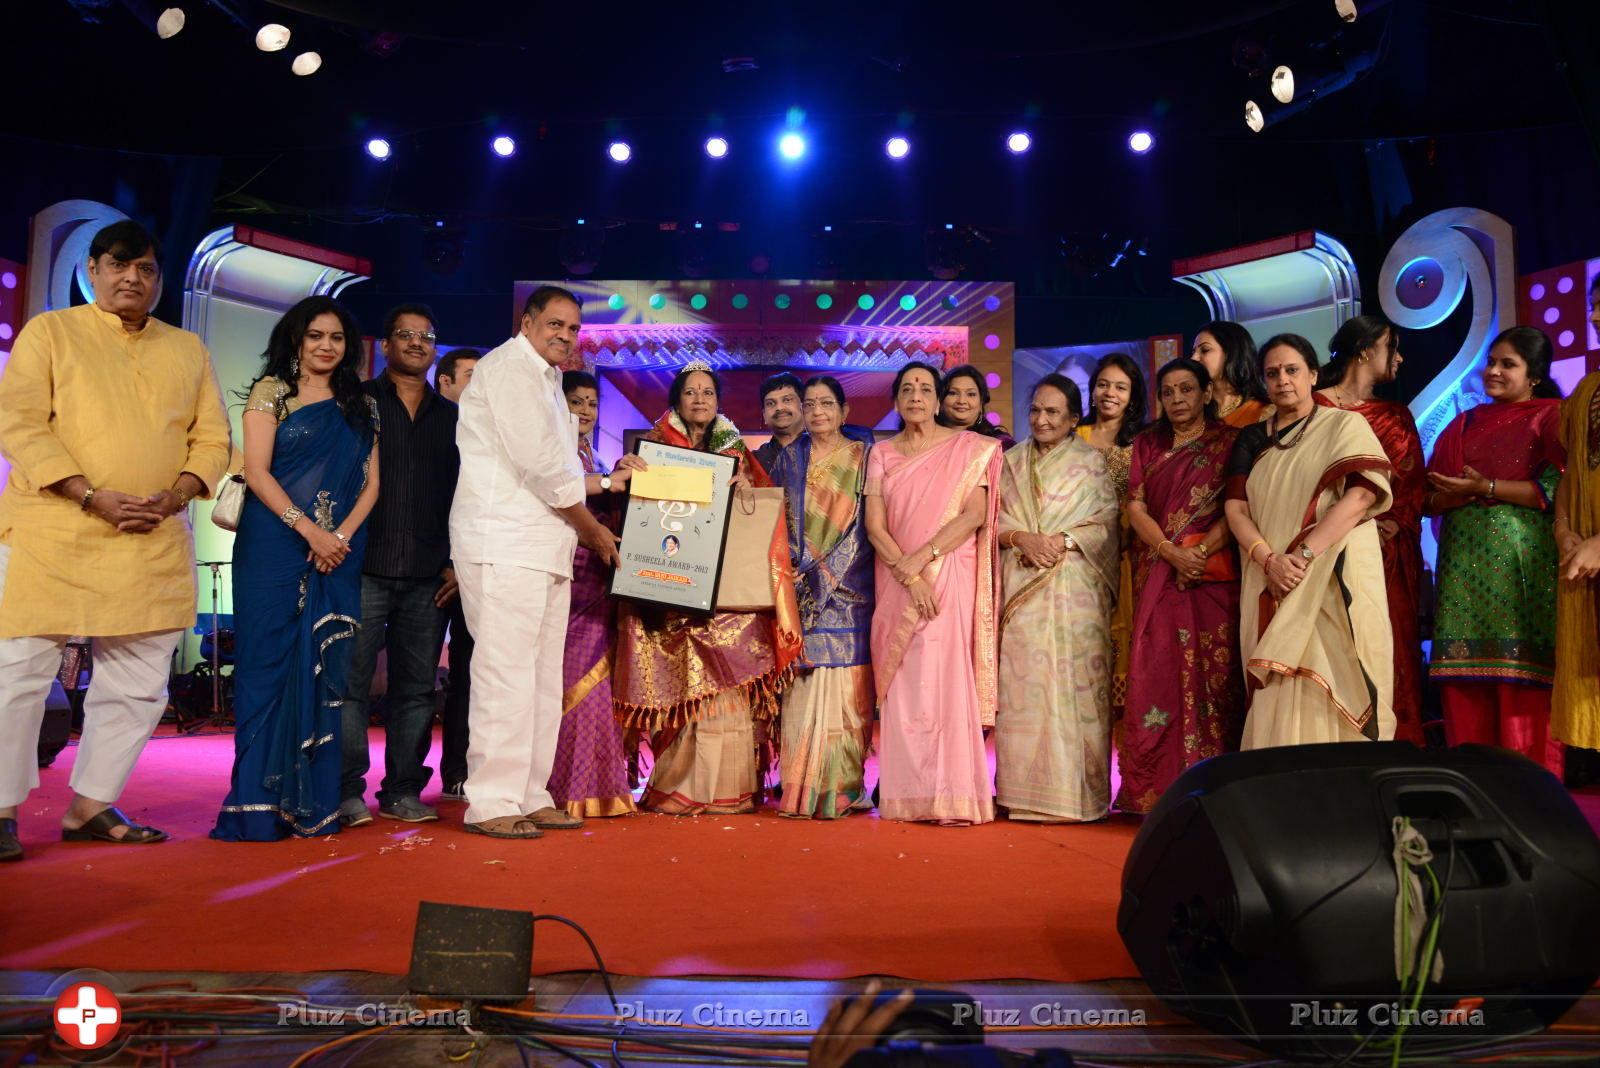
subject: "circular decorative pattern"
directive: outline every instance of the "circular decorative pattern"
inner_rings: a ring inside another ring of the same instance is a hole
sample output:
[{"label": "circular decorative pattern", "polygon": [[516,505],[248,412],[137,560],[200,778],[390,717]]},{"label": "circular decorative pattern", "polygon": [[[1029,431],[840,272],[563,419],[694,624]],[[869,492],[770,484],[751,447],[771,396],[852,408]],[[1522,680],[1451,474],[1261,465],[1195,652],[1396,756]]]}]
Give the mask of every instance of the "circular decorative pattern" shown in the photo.
[{"label": "circular decorative pattern", "polygon": [[608,299],[608,305],[611,310],[621,310],[625,305],[625,301],[621,294],[613,293]]},{"label": "circular decorative pattern", "polygon": [[738,310],[742,310],[748,306],[749,302],[748,296],[742,293],[734,295],[731,301],[732,306]]},{"label": "circular decorative pattern", "polygon": [[1001,376],[997,373],[991,372],[986,375],[986,384],[991,389],[996,389],[1000,387],[1002,381]]},{"label": "circular decorative pattern", "polygon": [[1404,307],[1414,310],[1425,308],[1437,300],[1442,291],[1445,275],[1444,267],[1432,257],[1422,256],[1409,261],[1397,274],[1394,281],[1396,297]]},{"label": "circular decorative pattern", "polygon": [[13,329],[9,323],[0,323],[0,340],[8,341],[12,339],[13,335]]},{"label": "circular decorative pattern", "polygon": [[941,299],[942,306],[948,310],[956,310],[959,303],[958,298],[953,295],[948,295]]},{"label": "circular decorative pattern", "polygon": [[996,296],[991,296],[985,299],[984,305],[987,310],[992,312],[998,310],[1000,306],[1000,299]]},{"label": "circular decorative pattern", "polygon": [[901,297],[899,301],[899,305],[902,310],[908,312],[914,310],[918,304],[915,295],[907,294]]},{"label": "circular decorative pattern", "polygon": [[1541,283],[1536,283],[1530,287],[1528,296],[1530,300],[1537,301],[1542,300],[1546,293],[1546,287]]},{"label": "circular decorative pattern", "polygon": [[774,299],[774,303],[777,308],[781,310],[785,310],[789,308],[791,304],[791,298],[789,294],[785,293],[780,293]]},{"label": "circular decorative pattern", "polygon": [[1559,279],[1556,286],[1558,293],[1563,294],[1569,293],[1574,287],[1574,279],[1568,275]]},{"label": "circular decorative pattern", "polygon": [[1001,422],[1001,415],[997,412],[988,412],[985,417],[990,424],[994,426],[999,426]]},{"label": "circular decorative pattern", "polygon": [[985,336],[983,343],[986,349],[993,351],[998,349],[1000,345],[1000,338],[995,334],[989,334]]},{"label": "circular decorative pattern", "polygon": [[873,296],[869,294],[862,294],[858,299],[858,306],[862,311],[871,310],[875,304],[875,300]]},{"label": "circular decorative pattern", "polygon": [[827,310],[831,308],[834,300],[830,294],[819,294],[816,298],[816,306],[822,310]]},{"label": "circular decorative pattern", "polygon": [[17,288],[18,282],[17,276],[12,272],[7,271],[0,275],[0,285],[9,290]]},{"label": "circular decorative pattern", "polygon": [[1554,324],[1560,317],[1560,310],[1554,307],[1546,308],[1543,317],[1545,324]]},{"label": "circular decorative pattern", "polygon": [[707,306],[708,300],[704,294],[694,294],[690,300],[690,304],[691,308],[697,311],[702,310]]},{"label": "circular decorative pattern", "polygon": [[1571,330],[1563,330],[1558,337],[1558,345],[1562,348],[1568,348],[1572,346],[1575,340],[1575,333]]},{"label": "circular decorative pattern", "polygon": [[664,294],[656,293],[649,298],[649,306],[655,310],[660,310],[664,308],[666,301]]}]

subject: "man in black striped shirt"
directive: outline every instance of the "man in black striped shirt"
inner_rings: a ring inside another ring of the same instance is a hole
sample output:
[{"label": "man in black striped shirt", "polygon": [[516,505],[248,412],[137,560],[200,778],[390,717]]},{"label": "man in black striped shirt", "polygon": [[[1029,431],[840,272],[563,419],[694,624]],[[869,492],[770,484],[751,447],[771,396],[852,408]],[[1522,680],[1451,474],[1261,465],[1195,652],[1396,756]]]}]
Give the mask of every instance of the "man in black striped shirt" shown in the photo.
[{"label": "man in black striped shirt", "polygon": [[377,795],[381,816],[412,823],[438,819],[438,810],[422,803],[419,795],[432,773],[423,763],[433,722],[435,682],[448,604],[457,594],[450,558],[448,519],[459,466],[455,437],[458,408],[428,385],[427,376],[434,363],[437,340],[433,312],[423,304],[401,304],[386,315],[380,345],[386,364],[382,373],[362,386],[377,403],[380,418],[379,465],[384,486],[368,523],[368,540],[362,578],[362,611],[343,712],[343,769],[341,821],[347,828],[372,822],[372,815],[364,801],[370,690],[378,649],[386,648],[388,681],[384,779]]}]

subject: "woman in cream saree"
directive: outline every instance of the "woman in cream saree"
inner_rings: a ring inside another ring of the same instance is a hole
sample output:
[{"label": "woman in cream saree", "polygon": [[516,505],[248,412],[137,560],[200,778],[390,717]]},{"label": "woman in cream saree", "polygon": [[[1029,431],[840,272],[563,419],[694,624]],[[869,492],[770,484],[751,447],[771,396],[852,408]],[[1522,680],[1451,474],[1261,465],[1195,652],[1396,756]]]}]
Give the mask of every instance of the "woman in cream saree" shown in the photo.
[{"label": "woman in cream saree", "polygon": [[1119,575],[1119,507],[1102,455],[1069,431],[1079,414],[1078,390],[1071,381],[1052,374],[1035,387],[1030,412],[1031,436],[1006,453],[1001,478],[999,528],[1004,606],[1000,621],[999,704],[995,735],[998,801],[1012,819],[1051,822],[1097,820],[1106,814],[1109,804],[1112,651],[1110,623]]},{"label": "woman in cream saree", "polygon": [[1228,517],[1243,554],[1240,643],[1251,700],[1242,743],[1244,749],[1309,743],[1392,739],[1396,723],[1392,707],[1393,651],[1379,533],[1373,520],[1391,506],[1391,465],[1369,424],[1357,414],[1318,406],[1311,399],[1317,361],[1311,345],[1295,335],[1279,335],[1260,349],[1267,389],[1276,409],[1271,418],[1241,431],[1229,464]]}]

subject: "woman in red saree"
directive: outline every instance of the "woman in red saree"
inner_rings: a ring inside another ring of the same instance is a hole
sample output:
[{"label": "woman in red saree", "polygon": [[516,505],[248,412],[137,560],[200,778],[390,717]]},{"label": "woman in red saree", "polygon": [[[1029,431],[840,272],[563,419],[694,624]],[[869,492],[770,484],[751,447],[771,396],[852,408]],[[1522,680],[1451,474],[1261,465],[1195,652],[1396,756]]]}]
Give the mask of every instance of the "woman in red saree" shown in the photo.
[{"label": "woman in red saree", "polygon": [[1256,346],[1247,329],[1237,322],[1219,320],[1207,324],[1198,331],[1190,358],[1204,367],[1210,376],[1212,399],[1218,417],[1224,424],[1240,429],[1255,424],[1267,416],[1270,406],[1260,380]]},{"label": "woman in red saree", "polygon": [[974,825],[994,819],[993,795],[982,728],[993,723],[997,707],[996,528],[1001,451],[993,439],[936,425],[941,386],[935,369],[915,361],[901,368],[894,383],[896,409],[906,426],[899,435],[875,447],[869,455],[865,491],[867,533],[876,553],[876,604],[870,633],[874,675],[881,709],[879,813],[886,819],[935,821],[946,826]]},{"label": "woman in red saree", "polygon": [[1136,555],[1135,587],[1140,590],[1133,630],[1129,698],[1118,753],[1121,784],[1114,807],[1125,812],[1146,814],[1179,774],[1197,762],[1238,748],[1246,704],[1238,638],[1240,584],[1231,534],[1223,510],[1226,464],[1239,431],[1215,420],[1209,372],[1196,361],[1180,358],[1162,366],[1155,383],[1163,418],[1134,439],[1128,511],[1131,528],[1142,543]]},{"label": "woman in red saree", "polygon": [[[689,815],[751,812],[759,802],[759,771],[770,763],[770,724],[779,711],[779,698],[801,651],[801,628],[787,538],[780,529],[775,535],[770,564],[776,611],[720,611],[708,619],[624,603],[619,609],[613,699],[622,726],[647,730],[655,762],[641,807],[651,811]],[[718,411],[719,381],[708,365],[695,362],[678,374],[669,391],[670,407],[646,436],[648,440],[738,457],[736,483],[770,487],[771,480],[744,443],[737,428]]]},{"label": "woman in red saree", "polygon": [[1330,360],[1319,370],[1316,404],[1357,413],[1368,422],[1393,467],[1392,487],[1393,503],[1376,521],[1381,540],[1385,584],[1394,648],[1394,687],[1395,739],[1422,744],[1422,668],[1419,610],[1423,564],[1420,541],[1423,504],[1428,488],[1422,443],[1408,406],[1374,398],[1374,387],[1394,381],[1402,364],[1397,327],[1380,315],[1361,315],[1344,322],[1330,342]]}]

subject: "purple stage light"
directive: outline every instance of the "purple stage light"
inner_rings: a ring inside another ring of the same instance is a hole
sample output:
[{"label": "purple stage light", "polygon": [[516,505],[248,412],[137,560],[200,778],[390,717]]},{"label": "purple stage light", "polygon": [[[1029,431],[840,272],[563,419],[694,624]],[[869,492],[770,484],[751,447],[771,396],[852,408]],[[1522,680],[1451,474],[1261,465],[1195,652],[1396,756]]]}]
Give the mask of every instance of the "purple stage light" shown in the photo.
[{"label": "purple stage light", "polygon": [[628,162],[631,158],[631,146],[626,142],[618,141],[612,143],[608,146],[607,153],[611,160],[619,164]]},{"label": "purple stage light", "polygon": [[1556,286],[1558,293],[1563,294],[1569,293],[1574,288],[1574,281],[1572,277],[1568,276],[1560,278]]},{"label": "purple stage light", "polygon": [[0,285],[7,289],[15,289],[18,284],[17,276],[12,272],[7,271],[0,275]]},{"label": "purple stage light", "polygon": [[1546,291],[1546,287],[1541,283],[1536,283],[1530,288],[1529,295],[1529,300],[1538,301],[1544,298]]},{"label": "purple stage light", "polygon": [[516,142],[511,136],[501,135],[494,138],[491,144],[492,151],[498,156],[505,158],[513,156],[517,149]]},{"label": "purple stage light", "polygon": [[1001,376],[997,373],[991,372],[986,375],[986,383],[990,389],[998,389],[1001,384]]},{"label": "purple stage light", "polygon": [[1565,330],[1560,333],[1558,343],[1561,348],[1567,348],[1571,347],[1575,340],[1575,333],[1571,330]]},{"label": "purple stage light", "polygon": [[1560,310],[1554,307],[1546,309],[1543,316],[1545,324],[1554,324],[1560,317]]},{"label": "purple stage light", "polygon": [[1127,141],[1128,148],[1133,152],[1141,155],[1150,151],[1154,144],[1154,136],[1146,130],[1137,130],[1130,134]]},{"label": "purple stage light", "polygon": [[1019,155],[1028,152],[1031,147],[1031,137],[1027,132],[1017,131],[1010,134],[1006,140],[1006,147],[1011,153]]},{"label": "purple stage light", "polygon": [[386,139],[380,138],[372,138],[366,144],[365,149],[368,155],[376,160],[383,161],[389,159],[392,151],[390,143]]},{"label": "purple stage light", "polygon": [[892,159],[903,159],[910,153],[910,143],[905,137],[897,136],[889,139],[885,145],[885,152]]},{"label": "purple stage light", "polygon": [[724,158],[728,154],[730,145],[727,140],[721,137],[711,137],[704,142],[704,151],[710,157],[716,159]]},{"label": "purple stage light", "polygon": [[993,351],[998,349],[1000,345],[1000,338],[995,334],[992,333],[985,336],[983,343],[986,349]]},{"label": "purple stage light", "polygon": [[1000,426],[1002,418],[998,412],[987,412],[985,418],[992,426]]}]

